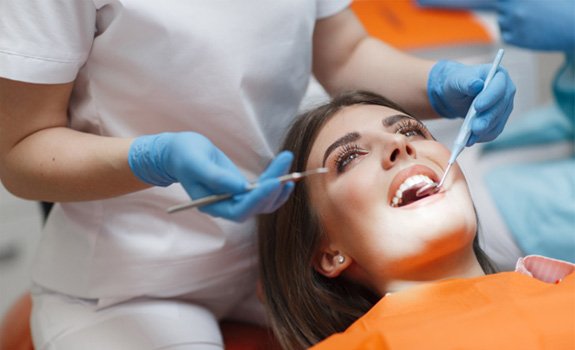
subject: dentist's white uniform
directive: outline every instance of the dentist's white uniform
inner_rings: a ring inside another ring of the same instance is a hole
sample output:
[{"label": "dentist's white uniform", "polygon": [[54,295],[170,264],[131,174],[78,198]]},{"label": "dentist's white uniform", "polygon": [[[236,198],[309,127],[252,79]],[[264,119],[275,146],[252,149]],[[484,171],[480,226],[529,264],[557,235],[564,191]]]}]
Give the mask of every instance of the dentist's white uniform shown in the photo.
[{"label": "dentist's white uniform", "polygon": [[[75,82],[69,113],[71,128],[100,135],[128,137],[165,131],[193,130],[208,137],[251,178],[260,173],[275,154],[283,133],[295,114],[310,77],[312,34],[316,19],[333,15],[349,5],[350,0],[211,0],[207,1],[105,0],[3,0],[0,27],[0,76],[14,80],[45,84]],[[54,207],[45,227],[33,271],[35,285],[32,324],[36,349],[161,349],[217,348],[223,346],[216,320],[226,317],[262,322],[261,309],[253,299],[256,277],[256,247],[253,221],[239,224],[213,218],[192,210],[172,215],[164,213],[167,207],[189,199],[179,184],[165,188],[155,188],[107,200],[59,204]]]}]

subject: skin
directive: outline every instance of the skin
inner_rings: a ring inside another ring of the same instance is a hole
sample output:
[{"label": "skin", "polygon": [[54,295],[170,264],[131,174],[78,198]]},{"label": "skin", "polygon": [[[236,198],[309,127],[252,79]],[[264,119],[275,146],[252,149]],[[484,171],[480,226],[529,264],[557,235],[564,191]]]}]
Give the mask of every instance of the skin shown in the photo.
[{"label": "skin", "polygon": [[420,59],[397,50],[381,41],[369,36],[352,10],[348,9],[334,16],[319,20],[316,24],[313,41],[313,74],[330,94],[336,94],[347,90],[358,89],[372,91],[386,97],[400,105],[413,115],[426,119],[439,117],[429,103],[427,92],[427,83],[430,70],[436,62]]},{"label": "skin", "polygon": [[[68,128],[68,108],[70,96],[75,82],[60,84],[30,84],[0,78],[0,178],[5,187],[16,196],[29,199],[60,202],[103,199],[128,193],[149,187],[134,176],[129,168],[127,156],[132,139],[92,135]],[[379,41],[369,37],[352,11],[348,9],[339,14],[317,21],[313,39],[313,72],[329,93],[360,87],[385,95],[403,105],[412,113],[431,117],[437,116],[429,104],[426,92],[427,76],[434,62],[423,60],[403,54]]]},{"label": "skin", "polygon": [[[407,175],[425,173],[436,181],[440,178],[449,158],[449,150],[433,139],[427,130],[417,131],[412,127],[418,123],[402,113],[386,107],[371,105],[354,105],[341,110],[329,120],[320,132],[312,148],[307,165],[308,170],[322,166],[329,167],[329,174],[309,178],[310,201],[325,231],[325,237],[315,262],[316,270],[328,277],[344,276],[368,287],[382,295],[418,284],[445,278],[480,276],[483,272],[474,254],[472,245],[476,230],[476,217],[465,179],[459,167],[455,165],[446,180],[444,191],[402,207],[391,207],[391,200],[399,185]],[[350,143],[357,145],[341,155],[340,151],[351,147],[340,145],[326,155],[326,150],[343,136],[358,133],[360,138]],[[398,118],[398,123],[384,127],[384,120],[390,121]],[[338,261],[340,255],[345,257],[343,264]],[[400,114],[405,117],[389,117]],[[339,162],[347,162],[343,168]]]}]

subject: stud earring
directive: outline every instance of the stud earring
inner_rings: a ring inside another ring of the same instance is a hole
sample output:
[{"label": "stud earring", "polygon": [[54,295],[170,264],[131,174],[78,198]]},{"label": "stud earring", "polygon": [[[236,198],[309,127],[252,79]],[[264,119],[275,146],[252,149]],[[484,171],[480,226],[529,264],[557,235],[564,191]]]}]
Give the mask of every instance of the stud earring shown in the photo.
[{"label": "stud earring", "polygon": [[345,257],[343,255],[339,255],[335,258],[337,259],[337,263],[342,264],[345,262]]}]

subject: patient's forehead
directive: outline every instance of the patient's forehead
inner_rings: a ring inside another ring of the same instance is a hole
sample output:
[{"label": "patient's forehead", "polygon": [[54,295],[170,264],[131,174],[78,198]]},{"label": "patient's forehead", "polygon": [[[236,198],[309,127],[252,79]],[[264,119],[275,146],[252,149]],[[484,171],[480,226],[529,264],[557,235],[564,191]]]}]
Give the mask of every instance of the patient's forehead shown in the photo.
[{"label": "patient's forehead", "polygon": [[318,136],[325,137],[348,131],[350,129],[372,129],[375,127],[380,128],[384,127],[381,121],[392,115],[405,114],[394,109],[385,106],[373,105],[354,105],[352,106],[346,106],[334,114],[323,126],[318,135]]},{"label": "patient's forehead", "polygon": [[391,117],[402,116],[418,120],[402,112],[389,107],[377,105],[353,105],[344,107],[334,114],[322,127],[318,134],[318,138],[316,139],[316,143],[321,142],[320,138],[338,137],[336,135],[352,130],[383,130],[391,125],[391,123],[385,123],[386,120],[395,119]]}]

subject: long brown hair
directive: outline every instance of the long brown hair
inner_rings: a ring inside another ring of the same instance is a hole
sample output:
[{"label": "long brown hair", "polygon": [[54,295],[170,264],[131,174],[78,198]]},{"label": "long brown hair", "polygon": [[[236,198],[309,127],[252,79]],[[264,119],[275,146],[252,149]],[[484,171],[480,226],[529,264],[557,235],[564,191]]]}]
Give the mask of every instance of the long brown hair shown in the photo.
[{"label": "long brown hair", "polygon": [[[372,307],[381,297],[364,287],[342,278],[328,278],[316,272],[311,265],[323,236],[323,230],[309,203],[306,182],[301,182],[295,187],[294,192],[283,206],[274,213],[261,216],[259,220],[259,239],[260,269],[264,300],[271,322],[271,326],[275,335],[284,348],[289,349],[307,348],[334,333],[343,331]],[[293,171],[305,169],[312,146],[319,132],[327,121],[344,107],[358,104],[377,105],[389,107],[405,113],[402,108],[383,97],[373,93],[362,91],[352,91],[339,95],[326,103],[299,116],[289,130],[284,140],[283,149],[292,151],[295,157],[291,167]],[[488,273],[494,272],[494,268],[478,245],[476,236],[474,243],[475,252],[482,267]]]}]

